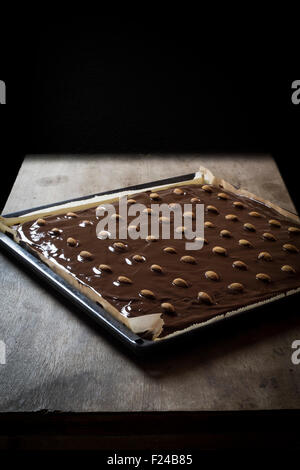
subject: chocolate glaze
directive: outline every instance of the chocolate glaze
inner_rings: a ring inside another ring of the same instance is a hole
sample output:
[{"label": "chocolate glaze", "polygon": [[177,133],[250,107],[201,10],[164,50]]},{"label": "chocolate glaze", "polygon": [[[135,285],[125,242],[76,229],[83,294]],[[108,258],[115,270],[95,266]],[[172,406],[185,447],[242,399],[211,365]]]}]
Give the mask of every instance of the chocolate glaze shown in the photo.
[{"label": "chocolate glaze", "polygon": [[[63,215],[44,217],[46,224],[41,226],[31,221],[18,226],[18,232],[21,238],[30,244],[34,249],[63,266],[82,283],[93,288],[120,311],[125,316],[132,317],[148,314],[162,312],[161,304],[165,302],[171,303],[175,308],[175,313],[162,313],[164,327],[161,337],[194,324],[205,321],[213,317],[265,299],[300,286],[300,254],[284,251],[283,244],[290,243],[300,248],[300,235],[289,233],[288,227],[297,225],[270,208],[253,200],[232,194],[219,188],[212,187],[212,192],[205,192],[200,185],[186,185],[181,187],[183,194],[179,195],[174,193],[172,188],[159,191],[160,203],[190,203],[191,198],[198,197],[205,206],[205,221],[212,221],[215,228],[206,228],[204,235],[208,242],[199,251],[187,251],[185,247],[186,239],[159,240],[150,243],[145,240],[124,240],[98,239],[96,235],[96,226],[98,222],[95,208],[79,211],[76,218]],[[153,202],[150,198],[151,190],[130,196],[138,203],[146,204],[149,208]],[[213,305],[208,305],[196,299],[200,291],[206,292],[213,299]],[[220,277],[219,281],[213,281],[206,278],[205,273],[209,270],[216,272]],[[113,251],[112,246],[115,241],[120,241],[126,245],[125,251]],[[233,261],[241,260],[248,266],[247,271],[232,267]],[[182,278],[188,283],[188,288],[176,286],[171,282],[176,278]],[[237,292],[227,287],[233,283],[240,283],[245,287],[242,292]],[[83,260],[79,254],[83,249],[93,254],[93,260]],[[194,256],[196,264],[184,263],[179,260],[184,255]],[[265,273],[271,277],[271,282],[264,282],[255,278],[258,273]],[[155,298],[145,298],[139,294],[144,288],[154,292]],[[212,252],[214,246],[220,246],[226,249],[227,255],[223,256]],[[272,261],[257,258],[259,253],[266,251],[272,255]],[[282,265],[291,265],[296,271],[295,275],[281,270]],[[125,276],[132,280],[132,284],[118,283],[118,276]],[[276,241],[265,240],[262,235],[266,232],[275,235]],[[240,246],[239,239],[245,239],[251,242],[252,248]],[[231,232],[232,238],[220,237],[220,231],[225,229]],[[275,219],[281,222],[281,228],[269,225],[269,219]],[[98,268],[101,263],[112,267],[112,272],[103,271]],[[69,236],[79,241],[75,246],[70,246],[66,243]],[[177,254],[166,253],[162,249],[169,246],[174,247]],[[144,262],[133,261],[134,254],[140,254],[145,258]],[[249,231],[244,228],[245,222],[255,226],[256,231]],[[244,205],[243,210],[232,205],[234,201],[241,201]],[[154,264],[161,266],[162,272],[153,271],[149,268]],[[224,218],[229,214],[237,215],[238,220],[234,221]],[[220,191],[228,195],[228,199],[221,199],[217,196]],[[217,208],[219,213],[207,210],[207,204]],[[262,217],[249,216],[250,211],[258,212]],[[60,233],[52,234],[50,229],[55,228],[61,229]],[[90,220],[92,224],[82,224],[83,220]],[[172,221],[171,235],[174,229]],[[128,217],[129,224],[133,217]]]}]

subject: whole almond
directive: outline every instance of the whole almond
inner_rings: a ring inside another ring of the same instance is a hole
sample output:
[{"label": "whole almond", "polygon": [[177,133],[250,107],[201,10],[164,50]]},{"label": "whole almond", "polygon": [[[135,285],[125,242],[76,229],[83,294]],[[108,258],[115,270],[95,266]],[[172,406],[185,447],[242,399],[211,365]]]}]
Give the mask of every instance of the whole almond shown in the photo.
[{"label": "whole almond", "polygon": [[220,246],[216,246],[212,248],[212,252],[215,254],[226,256],[227,254],[227,250],[224,248]]},{"label": "whole almond", "polygon": [[233,237],[232,236],[231,232],[225,229],[224,229],[220,231],[220,236],[227,238]]},{"label": "whole almond", "polygon": [[176,227],[175,231],[177,232],[175,233],[184,233],[186,231],[186,227],[182,226],[178,226],[180,227]]},{"label": "whole almond", "polygon": [[174,314],[175,312],[175,308],[171,303],[165,302],[161,304],[161,307],[164,313],[170,314]]},{"label": "whole almond", "polygon": [[160,265],[154,264],[152,264],[150,269],[155,272],[160,273],[162,273],[162,269]]},{"label": "whole almond", "polygon": [[253,245],[248,240],[244,239],[240,239],[239,241],[239,245],[243,246],[244,247],[253,247]]},{"label": "whole almond", "polygon": [[218,274],[216,272],[212,271],[211,272],[210,270],[205,272],[205,277],[210,280],[214,281],[218,281],[220,278]]},{"label": "whole almond", "polygon": [[252,232],[256,231],[256,229],[254,225],[250,223],[245,223],[243,226],[245,230],[251,231]]},{"label": "whole almond", "polygon": [[171,247],[166,247],[162,250],[165,252],[171,254],[175,254],[176,252],[175,248]]},{"label": "whole almond", "polygon": [[153,212],[154,211],[150,208],[145,208],[143,211],[143,213],[152,214]]},{"label": "whole almond", "polygon": [[219,199],[225,200],[229,199],[229,196],[227,194],[220,192],[222,193],[218,193],[218,195],[217,195]]},{"label": "whole almond", "polygon": [[292,226],[288,228],[288,231],[292,234],[300,234],[300,228]]},{"label": "whole almond", "polygon": [[116,242],[114,243],[113,244],[113,248],[117,251],[125,251],[126,249],[126,245],[124,243],[120,242]]},{"label": "whole almond", "polygon": [[191,211],[187,211],[183,213],[183,216],[186,218],[193,219],[194,221],[195,217],[195,213]]},{"label": "whole almond", "polygon": [[233,283],[232,283],[228,285],[228,289],[233,292],[238,293],[242,292],[244,289],[244,288],[243,284],[235,282]]},{"label": "whole almond", "polygon": [[231,221],[238,221],[238,217],[236,215],[232,214],[229,214],[225,216],[225,219]]},{"label": "whole almond", "polygon": [[179,188],[175,188],[173,191],[174,194],[178,195],[182,195],[184,192],[183,190]]},{"label": "whole almond", "polygon": [[136,200],[132,199],[128,199],[127,202],[127,204],[131,205],[136,203]]},{"label": "whole almond", "polygon": [[132,280],[129,278],[125,276],[119,276],[117,279],[119,283],[126,284],[132,284]]},{"label": "whole almond", "polygon": [[210,193],[212,193],[212,189],[211,186],[207,185],[203,185],[202,188],[203,191]]},{"label": "whole almond", "polygon": [[58,235],[63,231],[55,227],[50,230],[51,234],[58,236]]},{"label": "whole almond", "polygon": [[276,241],[276,237],[272,234],[268,232],[264,232],[266,233],[263,233],[262,237],[266,240],[271,241]]},{"label": "whole almond", "polygon": [[146,237],[146,241],[149,242],[155,242],[159,240],[153,235],[149,235]]},{"label": "whole almond", "polygon": [[67,243],[69,246],[73,246],[72,247],[77,245],[77,240],[71,237],[68,237],[67,239]]},{"label": "whole almond", "polygon": [[93,225],[93,222],[89,220],[84,220],[79,224],[82,226],[86,226]]},{"label": "whole almond", "polygon": [[187,256],[182,256],[180,259],[181,262],[192,264],[196,264],[196,260],[193,256],[185,255]]},{"label": "whole almond", "polygon": [[292,253],[298,253],[299,251],[299,250],[295,245],[289,244],[284,244],[283,247],[284,250]]},{"label": "whole almond", "polygon": [[157,193],[151,193],[150,196],[151,199],[154,200],[159,200],[160,198],[159,194]]},{"label": "whole almond", "polygon": [[251,211],[250,213],[249,211],[249,215],[253,217],[260,218],[261,216],[261,214],[255,211]]},{"label": "whole almond", "polygon": [[208,205],[207,207],[207,211],[217,214],[219,214],[219,213],[218,209],[214,206],[212,205]]},{"label": "whole almond", "polygon": [[104,231],[100,231],[97,236],[97,238],[101,239],[103,239],[101,240],[106,239],[110,237],[110,232],[106,231],[102,230]]},{"label": "whole almond", "polygon": [[199,291],[197,296],[198,300],[208,305],[213,305],[214,302],[213,301],[210,295],[205,292],[201,291]]},{"label": "whole almond", "polygon": [[205,227],[208,228],[213,228],[215,227],[215,223],[214,225],[211,221],[206,221],[204,224]]},{"label": "whole almond", "polygon": [[75,218],[79,216],[75,213],[73,212],[69,212],[65,215],[68,217]]},{"label": "whole almond", "polygon": [[123,217],[119,214],[112,214],[111,217],[111,219],[116,220],[121,220],[122,218]]},{"label": "whole almond", "polygon": [[278,220],[274,219],[270,219],[269,222],[270,225],[276,227],[276,228],[280,228],[281,227],[281,223]]},{"label": "whole almond", "polygon": [[81,251],[80,253],[80,257],[85,260],[91,260],[93,259],[93,255],[89,252],[84,250],[85,251]]},{"label": "whole almond", "polygon": [[159,219],[160,222],[163,223],[168,223],[170,222],[170,218],[165,216],[161,216]]},{"label": "whole almond", "polygon": [[188,286],[188,284],[184,279],[180,278],[176,278],[173,280],[173,284],[179,287],[182,287],[187,288]]},{"label": "whole almond", "polygon": [[242,261],[238,260],[237,260],[233,262],[232,266],[237,269],[243,270],[247,270],[248,268],[247,264]]},{"label": "whole almond", "polygon": [[142,289],[140,292],[140,296],[141,294],[142,296],[150,299],[154,299],[155,298],[155,294],[150,290],[146,289]]},{"label": "whole almond", "polygon": [[264,282],[271,282],[271,277],[267,274],[263,273],[260,273],[256,274],[256,279]]},{"label": "whole almond", "polygon": [[200,237],[195,237],[194,241],[195,240],[197,242],[203,242],[203,244],[208,244],[208,240],[206,238]]},{"label": "whole almond", "polygon": [[260,252],[258,256],[258,259],[261,259],[267,261],[272,261],[272,256],[269,252],[263,251],[265,252]]},{"label": "whole almond", "polygon": [[39,218],[36,220],[36,224],[40,226],[44,226],[46,223],[46,221],[44,220],[45,219]]},{"label": "whole almond", "polygon": [[132,256],[134,257],[132,257],[134,261],[139,262],[143,262],[147,259],[143,256],[138,254],[134,255]]},{"label": "whole almond", "polygon": [[100,264],[99,267],[100,270],[103,271],[108,272],[112,272],[112,270],[111,266],[104,264]]},{"label": "whole almond", "polygon": [[232,203],[234,204],[233,205],[235,208],[242,209],[244,208],[244,204],[240,203],[242,202],[236,201]]},{"label": "whole almond", "polygon": [[194,198],[191,198],[190,202],[193,203],[197,203],[202,201],[197,197],[192,197]]},{"label": "whole almond", "polygon": [[287,272],[293,274],[297,273],[296,272],[296,271],[292,266],[288,265],[283,265],[281,268],[281,269],[283,272]]}]

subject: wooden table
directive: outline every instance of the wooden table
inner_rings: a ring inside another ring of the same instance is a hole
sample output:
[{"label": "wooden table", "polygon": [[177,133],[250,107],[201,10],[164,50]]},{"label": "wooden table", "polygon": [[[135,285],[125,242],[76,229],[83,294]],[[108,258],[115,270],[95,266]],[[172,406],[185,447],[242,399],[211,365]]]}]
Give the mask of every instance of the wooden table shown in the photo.
[{"label": "wooden table", "polygon": [[[294,420],[300,405],[300,367],[291,363],[291,343],[300,337],[300,317],[296,300],[291,298],[279,309],[273,304],[260,311],[234,319],[212,329],[187,345],[181,345],[154,358],[138,359],[127,353],[118,343],[75,308],[2,252],[0,258],[1,301],[0,306],[0,339],[6,343],[7,352],[6,365],[0,365],[0,448],[10,445],[32,448],[34,437],[46,448],[60,448],[66,445],[88,447],[115,446],[113,422],[124,439],[122,446],[154,445],[165,442],[182,443],[187,435],[194,445],[212,446],[219,440],[232,443],[242,438],[239,433],[242,422],[260,445],[253,416],[257,416],[266,435],[272,435],[272,445],[292,439],[287,428],[278,430],[278,419]],[[234,184],[239,185],[288,209],[295,210],[275,163],[270,156],[209,156],[193,154],[160,156],[145,155],[61,156],[26,157],[3,212],[7,213],[61,200],[196,171],[201,164]],[[41,437],[40,429],[48,429],[53,425],[51,437]],[[137,425],[142,422],[148,423],[147,440],[143,428]],[[279,412],[276,419],[270,410],[287,410]],[[84,421],[85,433],[77,431]],[[59,440],[55,435],[65,436]]]}]

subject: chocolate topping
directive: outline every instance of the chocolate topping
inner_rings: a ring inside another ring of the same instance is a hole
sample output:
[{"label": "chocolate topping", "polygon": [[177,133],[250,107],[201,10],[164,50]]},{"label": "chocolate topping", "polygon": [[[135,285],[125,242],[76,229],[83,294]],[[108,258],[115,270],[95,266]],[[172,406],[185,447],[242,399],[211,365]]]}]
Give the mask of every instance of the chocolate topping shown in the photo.
[{"label": "chocolate topping", "polygon": [[[72,213],[66,211],[65,215],[51,216],[22,224],[18,228],[19,236],[37,251],[65,268],[82,283],[96,290],[125,316],[132,317],[161,312],[164,325],[161,337],[194,324],[203,322],[213,317],[271,297],[300,286],[300,226],[291,228],[291,221],[270,208],[251,199],[234,195],[211,185],[182,185],[179,192],[171,188],[154,193],[147,191],[133,195],[134,202],[150,206],[159,195],[159,203],[174,204],[190,204],[193,200],[193,214],[199,199],[205,206],[205,234],[206,242],[200,250],[187,251],[185,247],[186,237],[174,238],[174,214],[171,213],[171,239],[167,240],[150,238],[133,240],[129,237],[125,240],[97,237],[96,228],[98,220],[95,207]],[[128,226],[133,220],[134,216],[128,216]],[[274,227],[275,236],[269,230]],[[121,221],[116,218],[117,227]],[[253,217],[256,225],[253,230]],[[253,213],[261,215],[255,217]]]}]

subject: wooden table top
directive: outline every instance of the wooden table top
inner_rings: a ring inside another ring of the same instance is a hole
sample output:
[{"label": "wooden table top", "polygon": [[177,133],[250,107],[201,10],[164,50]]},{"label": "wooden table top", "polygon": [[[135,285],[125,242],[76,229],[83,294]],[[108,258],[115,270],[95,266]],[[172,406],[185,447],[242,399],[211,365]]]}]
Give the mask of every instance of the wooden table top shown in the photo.
[{"label": "wooden table top", "polygon": [[[129,354],[82,313],[39,281],[2,251],[0,257],[0,279],[1,291],[0,314],[0,340],[5,341],[7,354],[5,365],[0,365],[0,412],[31,412],[39,410],[85,412],[112,412],[219,411],[296,409],[300,407],[300,367],[291,363],[291,343],[300,337],[300,318],[293,299],[286,299],[283,307],[278,308],[273,304],[231,320],[202,333],[197,340],[162,353],[158,357],[138,359]],[[227,180],[293,211],[294,207],[274,161],[270,156],[239,156],[231,157],[194,155],[150,156],[58,156],[26,157],[4,209],[4,214],[48,203],[196,171],[201,164]]]}]

